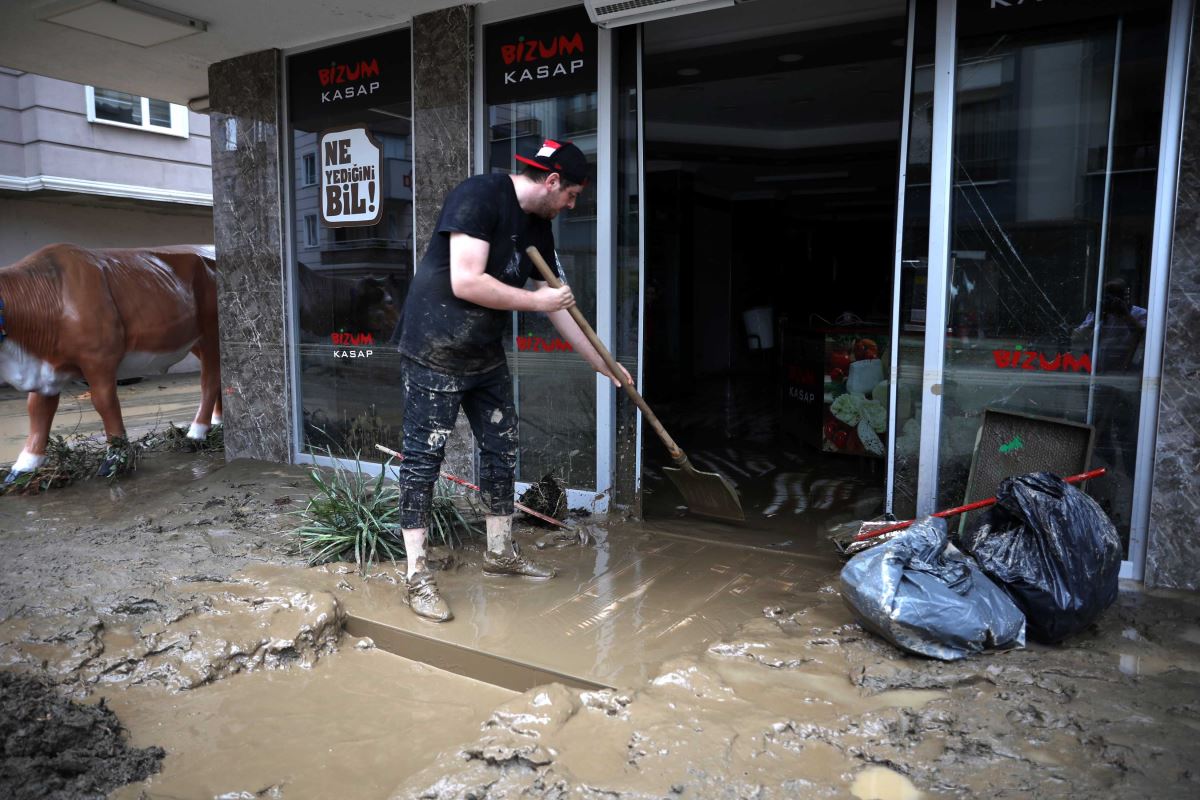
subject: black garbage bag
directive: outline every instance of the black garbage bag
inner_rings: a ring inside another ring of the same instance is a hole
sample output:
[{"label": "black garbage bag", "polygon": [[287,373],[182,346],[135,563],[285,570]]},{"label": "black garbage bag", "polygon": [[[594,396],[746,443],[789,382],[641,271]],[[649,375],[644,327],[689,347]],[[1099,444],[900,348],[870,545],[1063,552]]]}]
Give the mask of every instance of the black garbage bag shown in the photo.
[{"label": "black garbage bag", "polygon": [[1005,588],[1026,616],[1030,638],[1041,642],[1056,643],[1086,627],[1116,600],[1123,546],[1116,528],[1094,499],[1051,473],[1042,472],[1008,478],[1000,483],[996,503],[962,539],[962,546],[989,576]]},{"label": "black garbage bag", "polygon": [[927,517],[889,541],[859,553],[846,564],[841,572],[842,598],[866,628],[906,651],[947,661],[960,659],[988,648],[1024,647],[1025,618],[1004,591],[989,580],[969,559],[948,543],[945,519]]}]

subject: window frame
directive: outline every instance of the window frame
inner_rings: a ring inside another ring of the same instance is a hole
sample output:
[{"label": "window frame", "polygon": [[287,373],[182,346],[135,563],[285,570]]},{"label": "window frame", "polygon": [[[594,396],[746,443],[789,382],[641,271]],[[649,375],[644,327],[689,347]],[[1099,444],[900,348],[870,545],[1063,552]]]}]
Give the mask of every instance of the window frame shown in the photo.
[{"label": "window frame", "polygon": [[304,188],[316,185],[318,181],[318,177],[315,153],[306,153],[301,156],[301,168],[303,183],[300,185]]},{"label": "window frame", "polygon": [[304,214],[304,236],[306,248],[315,248],[320,246],[320,232],[317,214]]},{"label": "window frame", "polygon": [[150,122],[150,97],[131,95],[139,98],[141,105],[141,124],[135,124],[106,119],[96,115],[95,86],[85,85],[85,101],[87,118],[90,123],[113,126],[127,129],[144,131],[181,138],[189,138],[189,124],[188,109],[184,106],[169,102],[171,127],[156,125]]}]

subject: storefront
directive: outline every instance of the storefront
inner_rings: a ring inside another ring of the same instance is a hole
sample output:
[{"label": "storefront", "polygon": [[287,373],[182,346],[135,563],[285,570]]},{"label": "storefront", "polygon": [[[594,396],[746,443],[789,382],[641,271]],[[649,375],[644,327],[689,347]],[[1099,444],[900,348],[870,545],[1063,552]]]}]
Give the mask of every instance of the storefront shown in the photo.
[{"label": "storefront", "polygon": [[[375,442],[399,447],[402,402],[396,341],[401,303],[445,191],[467,173],[504,172],[545,138],[575,141],[590,157],[597,179],[582,203],[555,222],[556,243],[580,306],[698,466],[724,472],[739,483],[752,530],[773,531],[890,511],[903,516],[961,503],[985,457],[1023,459],[1060,446],[1052,431],[1083,431],[1083,457],[1110,474],[1090,487],[1127,539],[1126,577],[1143,577],[1151,536],[1174,535],[1152,504],[1191,3],[1183,2],[1045,2],[865,0],[803,3],[767,0],[608,28],[596,26],[581,2],[496,0],[417,17],[412,26],[284,54],[281,83],[282,251],[291,434],[287,458],[301,462],[358,456],[377,470]],[[624,396],[596,377],[539,315],[515,314],[506,344],[521,420],[520,483],[554,474],[571,486],[571,504],[600,512],[629,507],[669,520],[678,502],[661,476],[663,452]],[[991,445],[978,438],[984,416],[1004,412],[1035,426]],[[466,470],[470,441],[459,437],[451,455]]]}]

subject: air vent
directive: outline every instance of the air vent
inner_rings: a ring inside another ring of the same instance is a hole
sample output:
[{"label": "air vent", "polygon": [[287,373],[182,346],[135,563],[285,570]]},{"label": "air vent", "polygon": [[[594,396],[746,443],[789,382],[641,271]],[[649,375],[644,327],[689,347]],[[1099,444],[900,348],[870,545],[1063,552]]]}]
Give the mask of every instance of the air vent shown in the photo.
[{"label": "air vent", "polygon": [[607,28],[667,18],[702,11],[731,6],[744,0],[626,0],[618,2],[611,0],[585,0],[588,13],[593,22],[599,26]]}]

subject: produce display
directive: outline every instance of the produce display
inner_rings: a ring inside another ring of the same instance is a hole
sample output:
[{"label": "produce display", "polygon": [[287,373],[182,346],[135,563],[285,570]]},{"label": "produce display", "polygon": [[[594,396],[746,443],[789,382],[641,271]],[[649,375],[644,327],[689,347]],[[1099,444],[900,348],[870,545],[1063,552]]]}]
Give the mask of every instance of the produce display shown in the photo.
[{"label": "produce display", "polygon": [[888,383],[884,360],[887,350],[887,340],[877,335],[827,333],[825,343],[824,408],[821,446],[823,451],[880,457],[886,452],[884,442],[888,421]]}]

